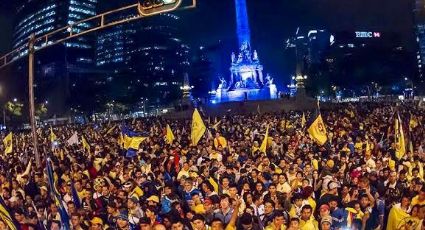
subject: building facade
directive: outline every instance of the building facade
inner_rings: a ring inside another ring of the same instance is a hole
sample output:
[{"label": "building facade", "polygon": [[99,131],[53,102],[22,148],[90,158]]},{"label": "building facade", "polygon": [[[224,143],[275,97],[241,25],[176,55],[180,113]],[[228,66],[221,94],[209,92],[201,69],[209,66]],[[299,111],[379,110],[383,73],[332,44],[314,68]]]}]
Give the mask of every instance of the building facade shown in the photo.
[{"label": "building facade", "polygon": [[[88,35],[68,40],[64,43],[49,47],[40,51],[36,52],[35,57],[35,91],[36,103],[48,101],[50,105],[48,109],[50,114],[62,114],[68,110],[69,106],[73,99],[71,92],[73,87],[77,87],[77,82],[96,72],[94,68],[94,54],[95,40],[94,34]],[[16,3],[16,18],[13,37],[13,48],[25,47],[31,34],[39,37],[76,22],[96,15],[97,11],[97,0],[33,0],[25,1],[23,0]],[[24,57],[16,65],[18,74],[26,75],[26,61]],[[92,26],[87,22],[73,27],[73,32],[78,32]],[[26,55],[27,49],[23,49],[19,55]]]},{"label": "building facade", "polygon": [[[111,98],[131,103],[135,103],[142,98],[148,98],[154,104],[163,104],[174,100],[180,98],[182,94],[181,87],[183,86],[184,76],[188,73],[190,64],[189,59],[189,47],[182,39],[179,33],[179,23],[181,23],[181,18],[177,15],[169,13],[162,14],[107,29],[98,33],[96,44],[96,66],[108,71],[106,79],[110,79],[110,85],[120,85],[122,89],[115,89],[116,92],[123,92],[119,95],[111,95]],[[112,3],[110,4],[104,4],[105,10],[109,10],[126,4],[122,2],[118,3]],[[134,15],[129,14],[127,15],[118,15],[117,18],[131,17]]]},{"label": "building facade", "polygon": [[404,78],[410,78],[415,76],[414,57],[413,53],[405,48],[399,34],[393,32],[360,30],[356,31],[332,31],[324,29],[299,29],[296,34],[288,40],[287,47],[294,51],[297,63],[294,73],[294,77],[303,76],[307,76],[307,83],[306,87],[311,96],[326,95],[333,95],[337,93],[338,88],[357,92],[356,94],[352,94],[349,96],[358,95],[366,89],[377,88],[382,89],[380,93],[399,93],[391,89],[403,88],[404,82]]}]

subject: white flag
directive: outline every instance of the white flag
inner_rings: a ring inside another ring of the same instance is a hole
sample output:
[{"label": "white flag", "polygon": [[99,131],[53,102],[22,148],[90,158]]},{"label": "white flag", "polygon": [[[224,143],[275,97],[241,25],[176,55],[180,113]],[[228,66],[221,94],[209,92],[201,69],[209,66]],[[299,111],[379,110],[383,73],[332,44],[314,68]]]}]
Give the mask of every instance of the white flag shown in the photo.
[{"label": "white flag", "polygon": [[79,142],[78,136],[77,132],[73,132],[75,133],[67,140],[67,144],[70,145],[78,144]]}]

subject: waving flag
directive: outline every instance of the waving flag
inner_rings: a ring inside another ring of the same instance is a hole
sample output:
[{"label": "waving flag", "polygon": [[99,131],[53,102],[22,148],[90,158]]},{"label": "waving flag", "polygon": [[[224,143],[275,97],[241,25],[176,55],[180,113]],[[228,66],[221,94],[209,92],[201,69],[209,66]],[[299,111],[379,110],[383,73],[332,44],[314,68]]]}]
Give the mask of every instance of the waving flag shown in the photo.
[{"label": "waving flag", "polygon": [[191,137],[192,145],[196,146],[204,134],[206,130],[206,127],[202,119],[202,118],[197,109],[195,109],[193,114],[192,121]]},{"label": "waving flag", "polygon": [[9,228],[9,229],[13,230],[17,230],[18,228],[15,224],[15,223],[10,213],[7,209],[3,199],[4,198],[0,197],[0,217],[3,221]]},{"label": "waving flag", "polygon": [[171,145],[173,142],[175,138],[175,137],[172,131],[170,126],[167,123],[166,132],[166,139],[167,143]]},{"label": "waving flag", "polygon": [[318,103],[318,107],[314,116],[313,122],[311,124],[307,130],[310,135],[315,142],[320,145],[324,145],[327,141],[327,134],[326,127],[324,123],[323,119],[320,113],[319,105]]},{"label": "waving flag", "polygon": [[12,153],[13,149],[13,136],[12,132],[8,134],[3,140],[3,142],[5,150],[5,154],[8,154]]},{"label": "waving flag", "polygon": [[47,158],[47,163],[46,167],[47,167],[48,180],[50,188],[50,194],[55,203],[55,204],[59,210],[60,218],[61,216],[61,221],[62,225],[65,230],[70,230],[69,219],[68,213],[66,211],[62,202],[62,200],[58,191],[56,187],[56,180],[54,176],[54,173],[52,163],[50,158]]}]

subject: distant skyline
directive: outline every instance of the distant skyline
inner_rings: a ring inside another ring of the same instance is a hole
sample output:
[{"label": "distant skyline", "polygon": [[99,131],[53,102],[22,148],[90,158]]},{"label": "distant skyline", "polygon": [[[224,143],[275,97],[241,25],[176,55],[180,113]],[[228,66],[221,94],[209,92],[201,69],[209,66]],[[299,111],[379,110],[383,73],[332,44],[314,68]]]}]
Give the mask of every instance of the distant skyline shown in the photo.
[{"label": "distant skyline", "polygon": [[[293,58],[288,56],[284,49],[284,41],[290,36],[294,34],[297,27],[302,26],[335,30],[369,30],[394,32],[399,33],[406,47],[411,50],[415,49],[414,28],[412,10],[413,0],[376,0],[372,1],[366,0],[347,1],[335,0],[270,0],[264,1],[248,0],[248,12],[251,26],[252,42],[253,49],[257,50],[264,66],[265,72],[278,79],[285,78],[291,73],[294,67]],[[235,27],[235,9],[233,0],[221,1],[198,0],[198,8],[193,10],[177,12],[182,22],[182,36],[194,50],[200,46],[206,46],[215,44],[219,41],[226,44],[229,50],[223,50],[229,54],[229,66],[230,64],[230,53],[238,48]],[[10,50],[13,30],[13,24],[14,8],[12,4],[13,0],[3,0],[0,4],[0,54],[4,54]]]}]

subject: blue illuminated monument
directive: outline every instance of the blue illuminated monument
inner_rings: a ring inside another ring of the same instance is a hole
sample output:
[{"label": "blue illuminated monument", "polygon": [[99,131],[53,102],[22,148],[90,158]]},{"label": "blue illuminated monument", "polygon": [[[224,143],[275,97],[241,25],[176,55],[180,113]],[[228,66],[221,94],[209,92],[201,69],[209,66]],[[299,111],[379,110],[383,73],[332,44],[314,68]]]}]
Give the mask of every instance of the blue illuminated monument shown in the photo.
[{"label": "blue illuminated monument", "polygon": [[257,52],[251,49],[251,39],[246,0],[235,0],[237,28],[238,44],[240,48],[238,53],[232,53],[231,56],[230,79],[220,78],[220,83],[213,101],[217,103],[229,101],[256,100],[263,100],[275,98],[277,97],[277,90],[276,86],[273,82],[273,78],[268,75],[264,78],[263,73],[263,67],[260,62]]}]

